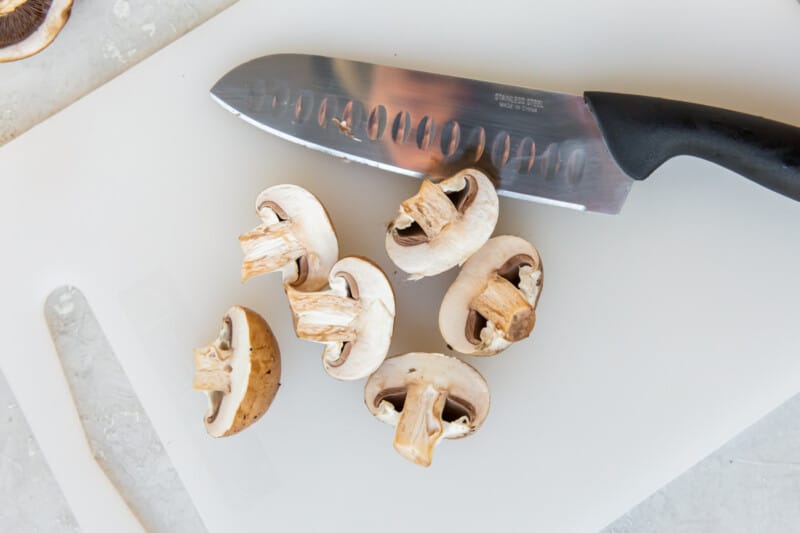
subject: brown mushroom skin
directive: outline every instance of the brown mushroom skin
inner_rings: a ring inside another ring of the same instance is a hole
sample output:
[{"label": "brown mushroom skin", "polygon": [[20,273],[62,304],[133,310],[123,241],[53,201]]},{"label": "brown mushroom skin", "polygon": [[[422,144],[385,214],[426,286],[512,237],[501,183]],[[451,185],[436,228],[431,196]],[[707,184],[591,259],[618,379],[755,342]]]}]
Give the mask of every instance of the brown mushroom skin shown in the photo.
[{"label": "brown mushroom skin", "polygon": [[[249,337],[249,346],[250,372],[245,385],[246,389],[233,417],[233,421],[225,432],[215,435],[208,431],[212,437],[219,438],[233,435],[247,428],[264,415],[269,408],[276,395],[280,385],[281,367],[281,357],[278,343],[269,325],[264,318],[254,311],[245,307],[241,307],[246,320]],[[204,417],[204,421],[208,430],[213,418],[208,417],[217,413],[207,413]]]},{"label": "brown mushroom skin", "polygon": [[238,408],[230,429],[220,436],[225,437],[238,433],[248,427],[266,413],[275,397],[280,386],[281,362],[279,346],[275,337],[269,325],[263,317],[248,308],[244,308],[250,333],[251,354],[250,355],[251,371],[247,386],[247,390]]}]

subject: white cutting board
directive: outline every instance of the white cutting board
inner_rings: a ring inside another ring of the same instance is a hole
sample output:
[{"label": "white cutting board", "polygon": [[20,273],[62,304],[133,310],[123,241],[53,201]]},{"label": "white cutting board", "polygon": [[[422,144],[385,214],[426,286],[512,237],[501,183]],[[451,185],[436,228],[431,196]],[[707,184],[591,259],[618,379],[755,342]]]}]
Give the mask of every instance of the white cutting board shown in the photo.
[{"label": "white cutting board", "polygon": [[[493,394],[492,411],[483,428],[469,439],[442,443],[427,471],[404,461],[391,447],[392,429],[370,418],[362,401],[362,383],[339,383],[322,372],[319,346],[295,340],[279,281],[274,275],[240,285],[238,235],[257,224],[253,201],[263,187],[289,181],[309,188],[324,201],[337,227],[343,253],[368,255],[387,270],[398,294],[398,321],[392,352],[445,349],[435,326],[439,301],[455,272],[411,284],[395,271],[382,248],[384,224],[419,184],[412,179],[336,160],[270,136],[224,112],[207,95],[207,89],[230,68],[257,55],[287,51],[320,53],[571,92],[592,89],[646,93],[730,107],[800,125],[799,4],[786,0],[731,3],[720,1],[495,2],[467,10],[462,2],[422,2],[313,4],[243,1],[0,150],[0,240],[3,246],[0,362],[76,515],[86,531],[136,530],[88,455],[40,310],[47,293],[58,284],[74,283],[85,291],[210,531],[592,531],[600,528],[800,389],[800,205],[705,162],[681,157],[635,187],[620,217],[593,215],[503,198],[498,233],[516,233],[538,245],[548,272],[533,338],[492,359],[468,359],[488,378]],[[213,339],[221,312],[234,303],[249,305],[269,317],[284,354],[283,386],[269,413],[250,430],[225,442],[206,438],[201,420],[205,399],[191,388],[191,349]]]}]

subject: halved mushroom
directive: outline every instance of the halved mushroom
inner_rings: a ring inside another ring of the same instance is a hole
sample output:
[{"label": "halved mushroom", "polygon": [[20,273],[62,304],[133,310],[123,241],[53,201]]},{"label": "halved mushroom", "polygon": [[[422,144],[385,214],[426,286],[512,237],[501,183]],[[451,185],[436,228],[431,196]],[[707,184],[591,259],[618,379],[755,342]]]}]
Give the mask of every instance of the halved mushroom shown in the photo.
[{"label": "halved mushroom", "polygon": [[418,193],[401,204],[398,215],[388,227],[385,244],[388,255],[398,267],[410,274],[411,280],[438,274],[462,263],[479,248],[491,235],[498,219],[499,205],[495,187],[485,174],[475,169],[468,169],[437,183],[424,179]]},{"label": "halved mushroom", "polygon": [[436,353],[414,352],[388,358],[378,370],[370,376],[365,387],[365,402],[371,413],[381,421],[396,427],[394,448],[407,459],[421,466],[430,466],[435,446],[444,438],[452,439],[465,437],[478,429],[488,415],[490,395],[486,381],[476,369],[454,357]]},{"label": "halved mushroom", "polygon": [[293,314],[296,333],[300,338],[325,344],[322,358],[325,370],[332,377],[343,380],[356,380],[367,376],[377,369],[386,357],[393,333],[395,313],[395,298],[390,282],[378,266],[366,259],[358,257],[346,257],[337,262],[331,270],[329,277],[329,289],[318,292],[303,292],[287,286],[286,291]]},{"label": "halved mushroom", "polygon": [[213,437],[223,437],[235,434],[252,424],[267,411],[280,385],[281,363],[279,346],[267,322],[254,311],[244,307],[234,306],[228,310],[224,316],[218,338],[209,346],[193,351],[196,370],[194,377],[194,389],[206,391],[209,401],[209,408],[204,418],[207,432]]},{"label": "halved mushroom", "polygon": [[49,45],[61,30],[70,16],[73,0],[0,0],[0,62],[7,62],[25,58],[35,54]]},{"label": "halved mushroom", "polygon": [[329,271],[338,258],[338,244],[334,228],[324,207],[312,193],[296,185],[284,184],[271,187],[261,192],[257,198],[256,209],[264,224],[239,237],[244,256],[242,267],[242,280],[246,281],[252,277],[278,270],[282,271],[284,283],[301,290],[318,290],[326,284]]},{"label": "halved mushroom", "polygon": [[515,342],[528,337],[534,326],[536,317],[535,312],[543,281],[542,263],[538,252],[534,246],[523,239],[513,236],[500,236],[489,239],[482,248],[468,259],[445,295],[439,311],[439,328],[443,337],[453,350],[470,355],[494,355],[502,351]]}]

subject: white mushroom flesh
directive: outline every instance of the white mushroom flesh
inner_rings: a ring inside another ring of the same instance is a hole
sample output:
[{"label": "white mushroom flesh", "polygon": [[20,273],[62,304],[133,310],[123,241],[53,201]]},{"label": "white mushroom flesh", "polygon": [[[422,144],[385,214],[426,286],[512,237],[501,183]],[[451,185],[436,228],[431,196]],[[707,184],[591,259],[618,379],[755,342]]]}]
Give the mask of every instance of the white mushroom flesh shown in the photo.
[{"label": "white mushroom flesh", "polygon": [[225,313],[222,327],[217,339],[208,346],[195,351],[195,365],[194,388],[206,392],[209,404],[204,420],[207,432],[214,438],[225,437],[242,431],[261,417],[269,408],[280,386],[281,364],[279,346],[267,322],[254,311],[240,306],[234,306]]},{"label": "white mushroom flesh", "polygon": [[394,295],[388,280],[382,271],[369,261],[355,257],[348,257],[338,261],[331,270],[328,289],[316,292],[303,292],[287,287],[287,294],[294,318],[295,330],[298,337],[324,344],[323,361],[326,372],[338,379],[348,380],[366,377],[378,367],[386,356],[393,332],[395,309]]},{"label": "white mushroom flesh", "polygon": [[495,187],[486,175],[476,169],[470,169],[435,184],[428,180],[424,180],[417,195],[402,202],[399,213],[388,229],[385,241],[387,252],[394,263],[408,274],[411,280],[437,274],[461,264],[487,240],[493,231],[498,218],[499,204]]},{"label": "white mushroom flesh", "polygon": [[461,438],[476,430],[482,423],[488,413],[489,403],[489,391],[485,381],[475,369],[457,359],[439,354],[411,353],[390,358],[370,377],[365,388],[365,400],[369,409],[375,417],[383,422],[396,427],[394,446],[399,453],[414,463],[424,466],[430,465],[435,447],[445,438]]},{"label": "white mushroom flesh", "polygon": [[535,323],[535,310],[541,290],[542,278],[541,260],[535,247],[523,239],[511,236],[499,236],[491,239],[467,261],[446,294],[440,307],[439,324],[441,333],[451,348],[461,353],[472,355],[493,355],[507,348],[515,342],[528,336]]},{"label": "white mushroom flesh", "polygon": [[242,276],[243,282],[255,276],[281,270],[284,282],[302,290],[318,290],[326,284],[328,273],[338,257],[338,245],[334,229],[324,208],[315,196],[303,188],[288,183],[271,187],[261,192],[257,199],[257,212],[264,223],[239,237],[244,256],[242,266]]},{"label": "white mushroom flesh", "polygon": [[[219,336],[211,345],[194,351],[196,370],[194,381],[194,389],[206,391],[209,401],[209,408],[206,415],[207,429],[211,435],[222,434],[231,426],[239,405],[247,390],[247,383],[250,372],[249,349],[240,350],[233,347],[250,346],[248,328],[240,325],[246,323],[243,312],[236,308],[224,322]],[[234,321],[239,327],[232,327]]]}]

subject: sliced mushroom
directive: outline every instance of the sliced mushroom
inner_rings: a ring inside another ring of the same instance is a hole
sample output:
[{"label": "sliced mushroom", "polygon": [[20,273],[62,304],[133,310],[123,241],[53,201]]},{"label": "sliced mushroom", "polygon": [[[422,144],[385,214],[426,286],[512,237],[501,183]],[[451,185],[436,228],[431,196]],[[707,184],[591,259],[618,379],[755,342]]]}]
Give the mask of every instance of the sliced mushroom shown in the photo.
[{"label": "sliced mushroom", "polygon": [[253,277],[278,270],[282,271],[284,283],[300,290],[317,290],[326,285],[329,271],[338,258],[338,244],[334,228],[325,209],[316,197],[308,191],[296,185],[283,184],[271,187],[261,192],[257,198],[256,209],[264,224],[239,237],[244,256],[242,267],[242,280],[246,281]]},{"label": "sliced mushroom", "polygon": [[70,16],[73,0],[0,0],[0,62],[12,61],[25,58],[35,54],[49,45],[61,30]]},{"label": "sliced mushroom", "polygon": [[209,401],[209,407],[204,419],[207,432],[213,437],[223,437],[235,434],[252,424],[267,411],[280,385],[281,363],[278,344],[267,322],[255,312],[245,307],[235,306],[228,310],[224,317],[218,338],[208,346],[194,351],[195,368],[194,389],[206,391]]},{"label": "sliced mushroom", "polygon": [[536,316],[535,312],[543,281],[542,263],[538,252],[534,246],[523,239],[513,236],[500,236],[489,239],[482,248],[468,259],[445,295],[439,311],[439,328],[443,337],[453,350],[470,355],[494,355],[502,351],[515,342],[528,337],[534,327]]},{"label": "sliced mushroom", "polygon": [[396,427],[394,448],[407,459],[421,466],[430,466],[435,446],[444,438],[451,439],[465,437],[479,428],[487,416],[490,403],[490,395],[487,383],[476,369],[454,357],[433,353],[414,352],[386,359],[382,366],[368,379],[365,389],[365,401],[370,412],[381,421]]},{"label": "sliced mushroom", "polygon": [[398,267],[410,274],[411,280],[438,274],[462,263],[488,239],[493,231],[498,218],[498,197],[494,186],[485,174],[475,169],[468,169],[438,183],[424,180],[418,193],[401,204],[398,215],[388,227],[385,244],[388,255]]},{"label": "sliced mushroom", "polygon": [[366,259],[358,257],[346,257],[337,262],[329,274],[329,289],[318,292],[303,292],[287,286],[287,294],[294,319],[294,324],[297,336],[304,339],[325,344],[322,358],[325,370],[332,377],[343,380],[356,380],[367,376],[377,369],[386,357],[393,333],[395,313],[395,298],[390,282],[378,266]]}]

